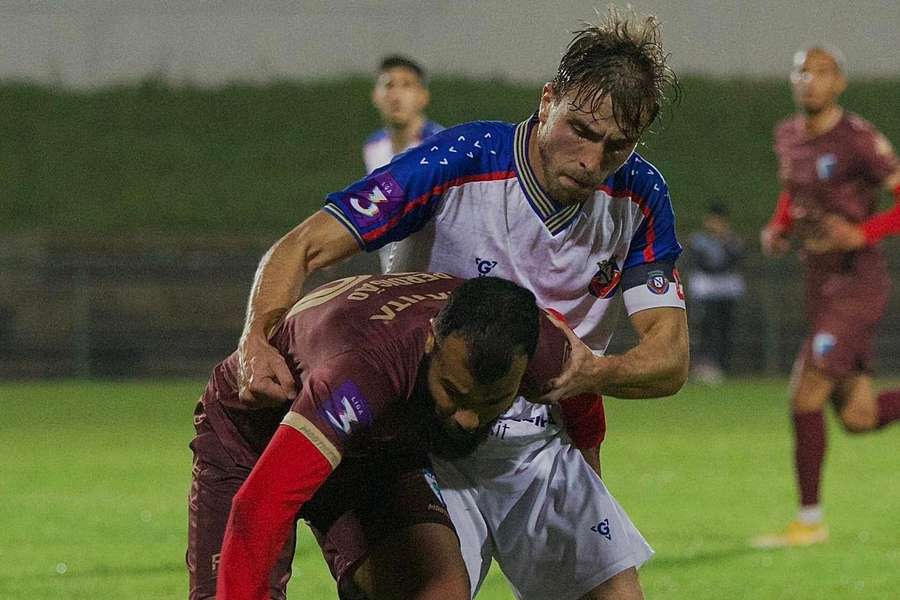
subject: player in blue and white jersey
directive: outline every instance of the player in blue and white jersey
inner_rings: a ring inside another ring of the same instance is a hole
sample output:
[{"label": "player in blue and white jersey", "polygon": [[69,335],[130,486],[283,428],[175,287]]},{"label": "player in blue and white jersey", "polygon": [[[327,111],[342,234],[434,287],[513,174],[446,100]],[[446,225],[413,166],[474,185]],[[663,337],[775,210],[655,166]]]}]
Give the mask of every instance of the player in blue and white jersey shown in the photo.
[{"label": "player in blue and white jersey", "polygon": [[[280,239],[264,257],[257,272],[240,347],[243,400],[248,402],[291,398],[297,393],[291,376],[279,354],[267,344],[266,335],[297,298],[309,273],[360,250],[373,251],[388,243],[400,242],[391,270],[436,269],[466,278],[488,274],[508,278],[534,291],[540,304],[562,311],[575,332],[566,331],[572,348],[568,367],[543,398],[552,400],[587,393],[642,399],[672,394],[684,384],[688,369],[688,341],[683,294],[675,265],[680,252],[668,188],[659,171],[634,151],[638,141],[656,117],[674,77],[666,65],[656,19],[628,20],[611,11],[603,24],[578,32],[563,56],[556,77],[543,88],[537,113],[521,123],[475,122],[447,129],[342,191],[329,195],[325,207]],[[468,459],[435,462],[446,503],[459,534],[474,597],[494,557],[520,599],[642,598],[636,570],[653,553],[599,478],[559,426],[557,411],[519,399],[498,421],[492,437]],[[603,355],[615,323],[616,304],[622,301],[640,338],[638,345],[621,356]]]},{"label": "player in blue and white jersey", "polygon": [[[404,56],[392,55],[382,59],[372,94],[372,101],[379,114],[384,126],[372,134],[364,143],[362,152],[367,174],[389,163],[394,156],[418,145],[425,139],[442,130],[442,126],[428,119],[425,114],[430,98],[426,73],[420,64]],[[382,272],[389,268],[392,245],[387,245],[378,250]]]}]

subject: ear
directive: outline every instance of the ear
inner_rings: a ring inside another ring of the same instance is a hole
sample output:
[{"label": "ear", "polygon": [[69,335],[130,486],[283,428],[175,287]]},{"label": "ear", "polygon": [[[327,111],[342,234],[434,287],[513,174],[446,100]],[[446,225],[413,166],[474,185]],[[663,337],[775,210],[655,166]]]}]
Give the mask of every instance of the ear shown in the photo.
[{"label": "ear", "polygon": [[836,96],[840,95],[846,90],[847,84],[847,80],[845,76],[841,73],[838,78],[835,84],[835,90]]},{"label": "ear", "polygon": [[423,88],[422,93],[420,100],[420,110],[427,108],[430,102],[430,92],[428,88]]},{"label": "ear", "polygon": [[556,92],[552,83],[548,82],[543,85],[538,114],[540,123],[546,123],[551,106],[556,102]]},{"label": "ear", "polygon": [[429,321],[430,330],[426,338],[425,343],[425,354],[429,355],[433,352],[435,345],[435,337],[436,335],[434,329],[434,318],[430,318]]}]

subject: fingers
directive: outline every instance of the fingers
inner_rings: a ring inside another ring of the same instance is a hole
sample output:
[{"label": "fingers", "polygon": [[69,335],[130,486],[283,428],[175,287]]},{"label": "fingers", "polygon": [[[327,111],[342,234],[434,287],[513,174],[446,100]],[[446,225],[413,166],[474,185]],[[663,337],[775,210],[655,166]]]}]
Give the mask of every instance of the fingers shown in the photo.
[{"label": "fingers", "polygon": [[257,406],[279,404],[295,398],[297,394],[293,376],[281,354],[273,352],[266,355],[253,357],[244,363],[242,370],[242,381],[239,388],[239,399],[246,404]]}]

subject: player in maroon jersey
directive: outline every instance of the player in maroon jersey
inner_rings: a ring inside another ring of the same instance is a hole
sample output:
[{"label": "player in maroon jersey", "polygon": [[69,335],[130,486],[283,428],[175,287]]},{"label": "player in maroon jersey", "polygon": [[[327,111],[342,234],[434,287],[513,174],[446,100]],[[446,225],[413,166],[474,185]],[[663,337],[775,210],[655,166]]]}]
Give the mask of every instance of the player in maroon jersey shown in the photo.
[{"label": "player in maroon jersey", "polygon": [[[859,433],[881,428],[900,418],[900,389],[874,393],[871,372],[873,354],[872,339],[887,304],[890,283],[885,258],[878,244],[882,238],[900,232],[900,161],[886,138],[869,123],[839,106],[838,99],[846,86],[843,59],[839,50],[818,46],[797,53],[791,79],[798,114],[780,124],[775,131],[775,150],[779,160],[779,175],[783,189],[772,218],[760,234],[764,253],[777,254],[786,251],[793,238],[806,269],[806,308],[809,332],[795,364],[791,393],[795,441],[795,464],[801,504],[798,516],[782,533],[755,538],[754,544],[761,547],[805,545],[826,541],[828,537],[820,502],[820,481],[825,452],[825,425],[823,410],[828,400],[833,399],[843,426],[850,432]],[[890,190],[897,201],[892,209],[875,215],[880,189]]]},{"label": "player in maroon jersey", "polygon": [[[363,592],[370,598],[387,597],[469,599],[468,577],[455,534],[427,458],[427,452],[450,457],[465,455],[490,433],[493,422],[519,394],[537,396],[541,384],[560,373],[567,348],[566,335],[539,312],[532,293],[502,279],[480,278],[466,282],[443,274],[416,273],[391,276],[360,276],[339,280],[310,292],[292,308],[270,338],[287,360],[301,393],[292,404],[250,411],[238,398],[236,353],[217,366],[195,413],[194,463],[190,507],[188,560],[192,598],[211,598],[218,591],[218,598],[283,598],[293,554],[294,525],[298,516],[309,521],[344,598]],[[572,408],[562,403],[563,419],[570,422]]]}]

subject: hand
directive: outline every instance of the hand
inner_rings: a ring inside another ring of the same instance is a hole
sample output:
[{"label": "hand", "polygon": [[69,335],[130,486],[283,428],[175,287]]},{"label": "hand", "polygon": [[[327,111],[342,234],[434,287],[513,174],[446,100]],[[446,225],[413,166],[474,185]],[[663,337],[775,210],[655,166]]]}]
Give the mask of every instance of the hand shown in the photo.
[{"label": "hand", "polygon": [[790,242],[783,236],[781,231],[772,227],[764,227],[760,232],[760,242],[761,248],[764,254],[769,257],[780,256],[788,252],[790,248]]},{"label": "hand", "polygon": [[252,407],[275,406],[295,398],[297,393],[293,376],[281,354],[263,337],[244,335],[239,345],[239,400]]},{"label": "hand", "polygon": [[543,404],[554,404],[565,398],[576,396],[580,394],[597,392],[594,379],[591,373],[591,367],[595,359],[594,354],[567,325],[551,314],[549,317],[551,322],[565,334],[569,344],[570,352],[562,374],[548,382],[543,395],[534,401]]},{"label": "hand", "polygon": [[823,244],[828,250],[835,251],[847,251],[859,249],[866,245],[866,240],[862,228],[858,224],[852,223],[837,215],[828,215],[823,220],[823,230],[825,237]]}]

